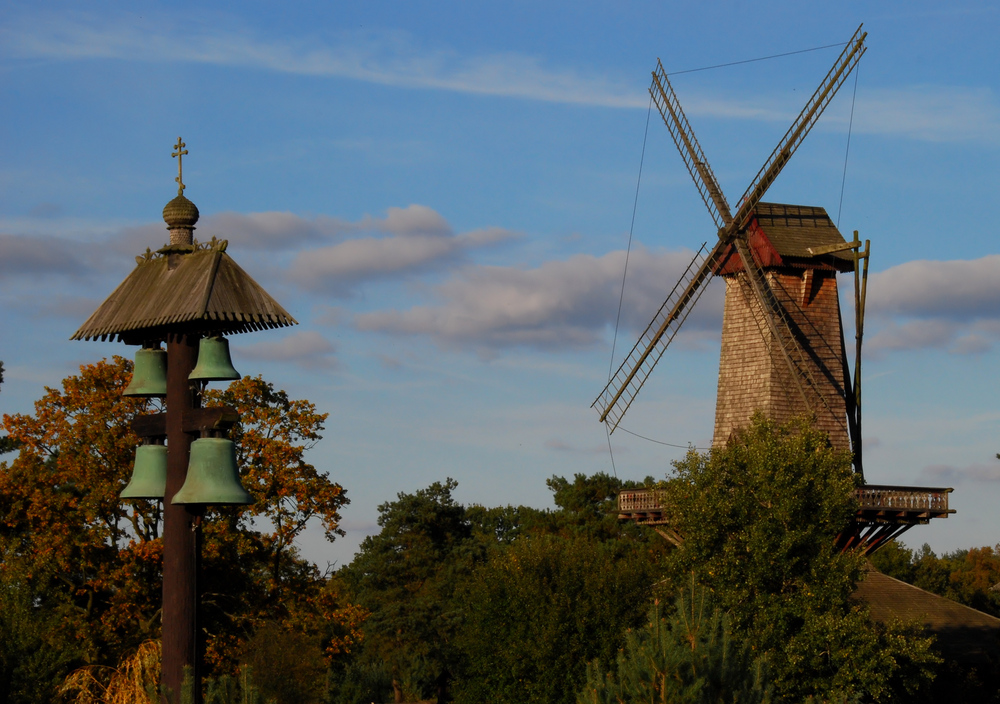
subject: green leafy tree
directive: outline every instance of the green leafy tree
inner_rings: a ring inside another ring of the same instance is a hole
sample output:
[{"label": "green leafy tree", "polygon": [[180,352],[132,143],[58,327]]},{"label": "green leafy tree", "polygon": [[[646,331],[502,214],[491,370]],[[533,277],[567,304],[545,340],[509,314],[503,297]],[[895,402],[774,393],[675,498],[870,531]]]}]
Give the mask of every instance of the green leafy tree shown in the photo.
[{"label": "green leafy tree", "polygon": [[380,534],[364,539],[354,560],[339,573],[350,587],[353,600],[370,612],[364,626],[365,654],[369,662],[383,661],[391,673],[396,702],[402,701],[404,694],[421,698],[430,695],[442,697],[453,675],[455,658],[454,639],[461,623],[461,613],[456,607],[453,597],[456,587],[469,570],[477,548],[465,508],[451,496],[458,483],[448,479],[411,494],[399,493],[396,501],[385,503],[378,507]]},{"label": "green leafy tree", "polygon": [[767,658],[773,673],[776,696],[783,701],[798,701],[809,695],[859,694],[873,701],[886,701],[931,679],[936,661],[928,641],[904,629],[874,625],[863,606],[850,602],[855,583],[862,577],[863,556],[837,552],[832,539],[847,523],[857,508],[852,491],[855,485],[849,454],[832,450],[825,435],[803,420],[780,426],[759,415],[724,447],[703,455],[693,451],[675,465],[676,475],[662,487],[662,500],[669,508],[672,524],[684,538],[683,546],[670,555],[676,584],[692,573],[711,590],[732,621],[732,628]]},{"label": "green leafy tree", "polygon": [[678,597],[672,614],[664,615],[658,602],[651,607],[644,627],[627,631],[624,648],[618,654],[614,669],[604,672],[596,661],[588,665],[586,686],[577,695],[577,704],[622,704],[626,702],[648,702],[652,704],[765,704],[772,701],[764,661],[755,656],[751,648],[733,638],[727,617],[717,609],[710,610],[706,590],[692,586],[690,594]]},{"label": "green leafy tree", "polygon": [[581,534],[566,536],[542,533],[524,535],[508,545],[497,547],[471,574],[459,593],[465,617],[459,643],[463,655],[461,676],[454,686],[456,703],[486,702],[572,702],[586,675],[586,663],[595,658],[606,664],[613,660],[625,629],[640,622],[659,574],[656,551],[634,541],[598,541]]},{"label": "green leafy tree", "polygon": [[650,476],[642,483],[623,480],[604,473],[591,475],[575,474],[572,482],[563,477],[553,476],[545,482],[553,494],[553,498],[558,510],[547,514],[548,520],[544,527],[549,532],[555,532],[565,535],[577,534],[601,541],[622,539],[645,542],[649,541],[660,542],[651,532],[630,522],[624,522],[617,519],[617,494],[624,489],[639,488],[652,485],[655,481]]}]

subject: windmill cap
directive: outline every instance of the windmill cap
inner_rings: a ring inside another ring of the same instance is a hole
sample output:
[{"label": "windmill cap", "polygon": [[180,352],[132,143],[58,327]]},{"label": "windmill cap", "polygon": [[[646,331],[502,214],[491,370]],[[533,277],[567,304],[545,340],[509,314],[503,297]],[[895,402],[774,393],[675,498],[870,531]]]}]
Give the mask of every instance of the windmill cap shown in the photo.
[{"label": "windmill cap", "polygon": [[167,203],[163,210],[162,215],[169,229],[178,228],[192,228],[198,220],[200,216],[198,209],[195,204],[181,194],[180,194]]}]

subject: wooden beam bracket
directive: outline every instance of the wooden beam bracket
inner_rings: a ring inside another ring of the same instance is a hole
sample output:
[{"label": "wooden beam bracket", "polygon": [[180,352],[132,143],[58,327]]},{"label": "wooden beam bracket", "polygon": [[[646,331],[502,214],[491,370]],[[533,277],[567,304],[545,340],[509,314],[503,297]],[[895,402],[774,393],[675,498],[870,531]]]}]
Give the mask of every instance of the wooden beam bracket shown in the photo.
[{"label": "wooden beam bracket", "polygon": [[[209,408],[187,409],[183,415],[183,432],[198,435],[204,432],[217,431],[229,431],[239,420],[239,414],[235,408],[226,406]],[[131,423],[132,430],[142,438],[157,438],[166,436],[166,412],[136,416]]]}]

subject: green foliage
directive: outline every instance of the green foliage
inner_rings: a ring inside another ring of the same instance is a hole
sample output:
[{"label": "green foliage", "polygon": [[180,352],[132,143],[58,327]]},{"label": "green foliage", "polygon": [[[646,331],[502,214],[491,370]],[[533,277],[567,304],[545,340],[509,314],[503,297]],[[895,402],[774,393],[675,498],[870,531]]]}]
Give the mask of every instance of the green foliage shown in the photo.
[{"label": "green foliage", "polygon": [[825,435],[803,420],[780,426],[758,415],[749,427],[735,436],[726,447],[707,454],[692,452],[675,466],[677,475],[663,486],[663,503],[670,507],[672,524],[684,538],[684,545],[671,556],[675,585],[692,573],[708,587],[732,621],[732,628],[769,660],[779,701],[798,701],[809,695],[825,696],[860,693],[872,701],[886,701],[929,680],[936,661],[928,641],[900,628],[883,629],[872,622],[864,608],[849,601],[855,583],[861,576],[863,557],[854,553],[839,554],[832,541],[857,509],[852,490],[855,485],[848,454],[831,449]]},{"label": "green foliage", "polygon": [[572,482],[562,477],[554,476],[546,480],[546,484],[553,493],[553,500],[560,510],[548,514],[547,532],[556,532],[566,535],[574,534],[583,535],[595,540],[616,540],[621,539],[645,541],[649,536],[648,532],[632,523],[619,521],[617,517],[617,495],[620,490],[653,485],[654,480],[650,477],[643,483],[622,480],[602,472],[591,476],[576,473]]},{"label": "green foliage", "polygon": [[259,626],[244,648],[241,672],[253,672],[253,682],[264,697],[276,700],[280,704],[318,704],[324,696],[324,681],[327,668],[319,637],[311,637],[273,622],[266,622]]},{"label": "green foliage", "polygon": [[327,700],[329,704],[382,704],[393,699],[392,676],[382,661],[367,662],[356,661],[350,663],[345,667],[329,674],[327,687],[328,691]]},{"label": "green foliage", "polygon": [[364,627],[366,657],[368,661],[383,660],[390,671],[397,689],[408,683],[408,694],[419,698],[447,685],[452,673],[455,657],[453,641],[462,618],[453,599],[454,589],[470,568],[477,549],[465,508],[451,497],[457,482],[449,479],[412,494],[399,493],[396,501],[382,504],[379,508],[381,532],[364,540],[354,560],[340,575],[349,586],[354,600],[370,612]]},{"label": "green foliage", "polygon": [[619,652],[613,672],[602,672],[597,660],[588,665],[586,686],[577,695],[577,704],[618,704],[626,702],[648,702],[652,704],[742,704],[753,703],[766,704],[772,700],[763,659],[755,657],[749,645],[734,641],[727,617],[717,609],[709,611],[706,589],[695,589],[692,583],[691,595],[678,597],[673,613],[665,618],[658,603],[650,607],[647,624],[643,628],[627,631],[624,649]]},{"label": "green foliage", "polygon": [[[625,627],[639,623],[649,602],[652,584],[661,576],[662,542],[654,533],[652,540],[634,526],[620,527],[611,508],[621,483],[602,474],[589,479],[579,474],[572,483],[554,476],[548,483],[560,508],[553,512],[521,507],[464,507],[453,500],[454,481],[448,480],[412,494],[402,494],[379,508],[382,532],[365,540],[354,561],[340,572],[355,601],[372,611],[364,626],[364,654],[359,663],[389,671],[397,695],[418,698],[453,696],[457,702],[569,701],[583,679],[586,661],[598,657],[607,663],[613,659]],[[352,695],[350,681],[361,672],[338,674],[343,700]],[[628,540],[620,540],[624,530],[631,534]]]},{"label": "green foliage", "polygon": [[76,657],[77,653],[50,637],[59,625],[52,615],[37,605],[29,587],[0,566],[0,704],[29,704],[33,702],[53,700],[69,663]]},{"label": "green foliage", "polygon": [[255,683],[255,674],[251,666],[244,666],[236,676],[223,675],[216,679],[211,679],[206,682],[203,704],[283,704],[283,700],[265,697]]},{"label": "green foliage", "polygon": [[596,658],[605,663],[613,659],[624,629],[640,621],[658,574],[656,557],[639,542],[597,542],[581,534],[565,536],[548,534],[523,537],[503,549],[493,550],[487,561],[476,568],[460,592],[465,618],[460,640],[463,661],[462,677],[455,685],[455,702],[570,702],[585,677],[586,662]]}]

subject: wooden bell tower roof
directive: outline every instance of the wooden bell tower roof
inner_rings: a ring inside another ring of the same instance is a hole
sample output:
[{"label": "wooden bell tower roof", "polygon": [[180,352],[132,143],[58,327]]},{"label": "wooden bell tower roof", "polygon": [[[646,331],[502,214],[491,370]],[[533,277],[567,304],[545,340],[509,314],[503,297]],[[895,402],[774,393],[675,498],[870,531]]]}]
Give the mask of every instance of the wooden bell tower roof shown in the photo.
[{"label": "wooden bell tower roof", "polygon": [[279,304],[226,253],[227,242],[214,239],[207,244],[172,245],[136,258],[139,265],[115,290],[70,339],[79,340],[117,338],[125,343],[138,344],[150,339],[162,339],[171,332],[182,327],[185,332],[233,334],[294,325],[298,322]]},{"label": "wooden bell tower roof", "polygon": [[163,339],[173,333],[196,334],[233,334],[294,325],[298,322],[279,304],[226,253],[228,242],[214,238],[209,242],[200,245],[192,236],[199,217],[198,207],[184,196],[182,157],[188,153],[180,136],[172,156],[178,159],[178,195],[164,206],[162,215],[170,235],[170,243],[154,253],[147,248],[145,254],[136,257],[137,267],[70,338],[74,340],[115,339],[132,345]]},{"label": "wooden bell tower roof", "polygon": [[[753,209],[747,231],[747,241],[757,262],[764,268],[822,269],[843,272],[853,271],[853,254],[846,248],[847,243],[823,207],[791,205],[761,202]],[[720,262],[715,271],[716,275],[726,276],[742,271],[743,266],[732,244],[720,258]],[[827,249],[844,245],[844,250],[832,253],[816,254],[817,250]]]}]

